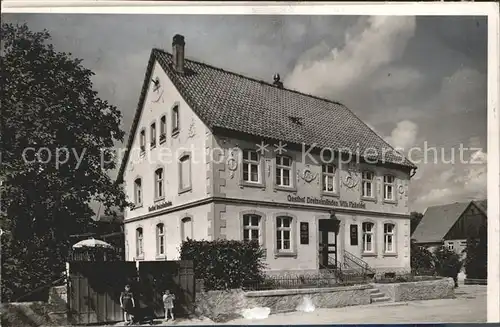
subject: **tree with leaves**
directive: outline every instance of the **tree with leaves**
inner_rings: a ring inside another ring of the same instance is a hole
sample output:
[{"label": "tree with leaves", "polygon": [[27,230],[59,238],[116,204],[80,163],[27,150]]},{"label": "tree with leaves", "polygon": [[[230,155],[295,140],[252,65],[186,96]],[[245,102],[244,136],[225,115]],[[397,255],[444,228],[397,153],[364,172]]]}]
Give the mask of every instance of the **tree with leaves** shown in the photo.
[{"label": "tree with leaves", "polygon": [[[82,60],[73,58],[70,53],[57,52],[51,44],[48,31],[34,32],[25,25],[1,24],[1,82],[2,87],[1,102],[0,154],[1,158],[0,177],[2,181],[0,226],[4,232],[2,240],[2,302],[13,300],[32,290],[48,284],[59,276],[64,269],[67,254],[70,247],[70,235],[85,232],[91,224],[93,212],[89,205],[91,199],[102,202],[105,208],[118,207],[122,209],[128,205],[123,190],[109,177],[108,172],[116,168],[116,159],[112,150],[115,143],[123,141],[124,133],[120,128],[121,114],[116,107],[99,98],[97,92],[92,89],[92,77],[94,73],[82,66]],[[113,211],[106,209],[106,214],[113,215]]]},{"label": "tree with leaves", "polygon": [[418,212],[411,212],[410,215],[410,235],[414,234],[413,233],[416,229],[423,217],[423,214]]},{"label": "tree with leaves", "polygon": [[478,238],[470,237],[467,241],[467,245],[464,251],[466,255],[465,260],[465,271],[467,278],[472,279],[487,279],[487,227],[488,226],[484,225],[479,228]]},{"label": "tree with leaves", "polygon": [[456,287],[458,287],[458,275],[463,265],[463,262],[458,254],[450,250],[444,246],[439,246],[434,253],[434,264],[436,271],[440,276],[447,277],[452,277],[454,281]]}]

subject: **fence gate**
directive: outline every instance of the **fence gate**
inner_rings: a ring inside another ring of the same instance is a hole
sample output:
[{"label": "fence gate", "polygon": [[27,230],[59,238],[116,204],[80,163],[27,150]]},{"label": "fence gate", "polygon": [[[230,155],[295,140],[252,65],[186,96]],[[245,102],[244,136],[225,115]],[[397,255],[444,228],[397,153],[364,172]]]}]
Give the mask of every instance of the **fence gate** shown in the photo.
[{"label": "fence gate", "polygon": [[139,276],[140,284],[138,290],[141,294],[140,299],[141,305],[153,309],[156,317],[163,317],[164,313],[162,297],[164,291],[168,289],[171,293],[175,294],[176,299],[174,302],[174,315],[181,317],[188,317],[194,313],[195,282],[193,265],[193,261],[148,261],[139,263]]},{"label": "fence gate", "polygon": [[137,274],[135,262],[114,261],[102,262],[82,262],[70,262],[69,266],[68,293],[68,303],[69,307],[68,318],[71,324],[88,324],[123,321],[123,316],[120,306],[119,297],[126,284],[134,284]]}]

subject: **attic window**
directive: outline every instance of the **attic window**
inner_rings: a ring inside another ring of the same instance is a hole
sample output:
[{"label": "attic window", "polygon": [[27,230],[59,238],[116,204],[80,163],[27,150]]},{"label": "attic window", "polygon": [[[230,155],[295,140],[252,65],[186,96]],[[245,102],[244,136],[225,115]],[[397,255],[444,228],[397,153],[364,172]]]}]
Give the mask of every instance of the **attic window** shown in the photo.
[{"label": "attic window", "polygon": [[302,125],[302,118],[300,117],[293,116],[289,116],[289,118],[292,122],[293,123],[297,125]]}]

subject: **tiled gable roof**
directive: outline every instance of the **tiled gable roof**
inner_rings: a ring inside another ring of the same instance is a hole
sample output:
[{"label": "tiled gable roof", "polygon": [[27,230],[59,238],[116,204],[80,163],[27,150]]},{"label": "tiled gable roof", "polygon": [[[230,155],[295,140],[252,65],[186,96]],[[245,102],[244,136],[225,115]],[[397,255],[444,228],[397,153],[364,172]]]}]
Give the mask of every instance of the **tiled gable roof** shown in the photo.
[{"label": "tiled gable roof", "polygon": [[481,200],[479,201],[473,201],[476,206],[487,216],[487,200]]},{"label": "tiled gable roof", "polygon": [[419,243],[429,243],[440,242],[471,203],[472,202],[460,203],[455,203],[430,207],[426,211],[420,222],[411,237]]},{"label": "tiled gable roof", "polygon": [[[384,153],[385,162],[408,168],[417,168],[414,164],[396,153],[394,149],[342,104],[273,85],[192,60],[185,59],[185,74],[177,73],[172,64],[172,54],[153,48],[135,118],[129,138],[128,151],[132,145],[150,78],[155,59],[160,64],[186,102],[206,125],[212,130],[218,128],[301,145],[332,148],[334,150],[350,149],[353,153],[357,152],[362,153],[367,149],[373,149],[367,154],[372,154],[375,149],[378,153],[376,158],[382,162]],[[119,172],[119,181],[122,178],[128,156],[127,152]],[[298,123],[293,121],[293,117],[299,118]]]}]

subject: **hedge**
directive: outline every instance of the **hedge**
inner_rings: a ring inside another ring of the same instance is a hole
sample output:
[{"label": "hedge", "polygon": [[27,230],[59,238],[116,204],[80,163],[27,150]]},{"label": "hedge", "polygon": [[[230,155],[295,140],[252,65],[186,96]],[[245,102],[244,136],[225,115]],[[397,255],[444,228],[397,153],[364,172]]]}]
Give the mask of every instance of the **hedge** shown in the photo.
[{"label": "hedge", "polygon": [[248,283],[264,280],[264,271],[265,265],[263,261],[265,253],[257,242],[226,240],[204,241],[186,240],[182,245],[180,250],[181,260],[192,260],[194,264],[194,268],[195,278],[203,280],[205,290],[224,290],[241,288]]}]

